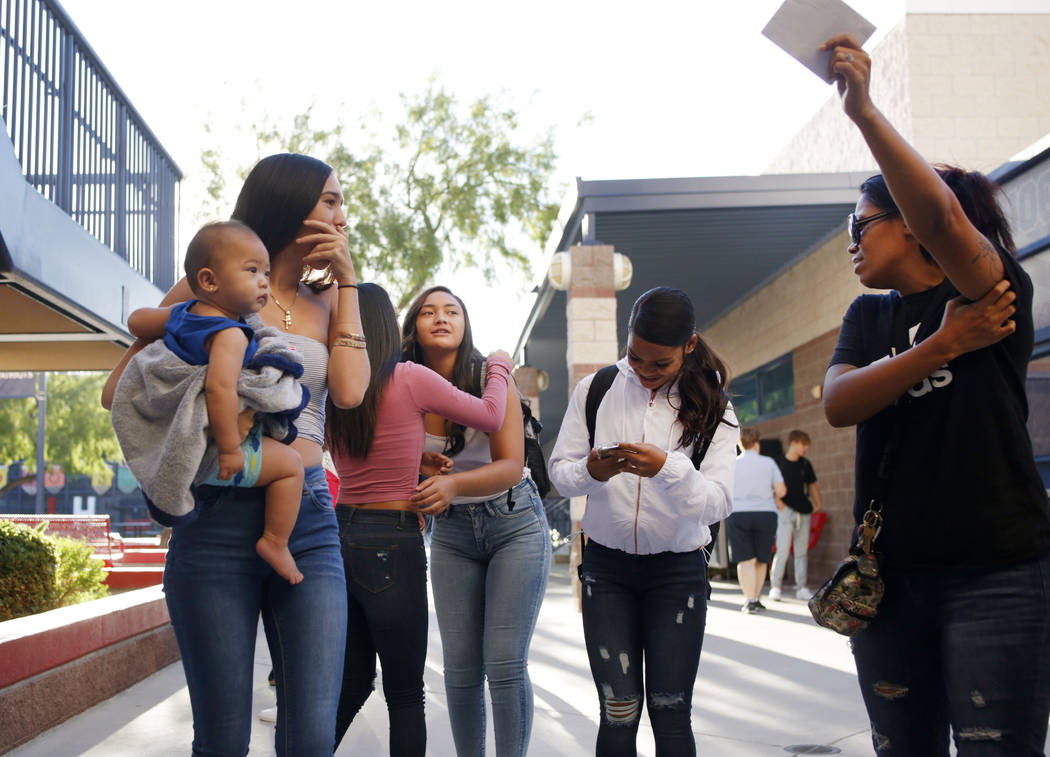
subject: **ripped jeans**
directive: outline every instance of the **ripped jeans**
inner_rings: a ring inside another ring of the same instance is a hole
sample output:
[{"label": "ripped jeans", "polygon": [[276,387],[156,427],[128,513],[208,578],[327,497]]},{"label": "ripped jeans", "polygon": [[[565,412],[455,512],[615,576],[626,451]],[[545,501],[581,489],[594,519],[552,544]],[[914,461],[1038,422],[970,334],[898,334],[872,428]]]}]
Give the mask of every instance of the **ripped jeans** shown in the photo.
[{"label": "ripped jeans", "polygon": [[706,559],[701,551],[682,553],[666,552],[650,555],[635,555],[605,547],[592,539],[586,544],[580,569],[584,633],[591,671],[597,688],[600,706],[600,722],[595,754],[601,756],[636,755],[635,745],[643,694],[653,728],[657,754],[661,757],[691,757],[697,753],[691,727],[691,698],[697,674],[706,620]]},{"label": "ripped jeans", "polygon": [[1038,558],[1006,566],[915,568],[905,571],[884,570],[886,590],[875,621],[852,640],[859,681],[871,723],[874,752],[899,757],[947,757],[950,727],[960,757],[1017,757],[1043,754],[1050,708],[1050,557],[1049,553]]}]

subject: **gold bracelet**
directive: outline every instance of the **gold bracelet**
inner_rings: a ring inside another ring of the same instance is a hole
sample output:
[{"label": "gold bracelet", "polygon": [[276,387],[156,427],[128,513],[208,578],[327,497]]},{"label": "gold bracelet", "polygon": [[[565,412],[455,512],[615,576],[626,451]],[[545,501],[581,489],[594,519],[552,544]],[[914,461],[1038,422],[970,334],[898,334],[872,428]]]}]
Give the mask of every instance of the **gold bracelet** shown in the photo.
[{"label": "gold bracelet", "polygon": [[333,347],[349,347],[357,349],[366,349],[366,343],[363,341],[357,341],[341,337],[333,340]]},{"label": "gold bracelet", "polygon": [[349,340],[359,342],[365,342],[366,338],[363,334],[351,332],[341,332],[338,334],[338,338],[348,339]]}]

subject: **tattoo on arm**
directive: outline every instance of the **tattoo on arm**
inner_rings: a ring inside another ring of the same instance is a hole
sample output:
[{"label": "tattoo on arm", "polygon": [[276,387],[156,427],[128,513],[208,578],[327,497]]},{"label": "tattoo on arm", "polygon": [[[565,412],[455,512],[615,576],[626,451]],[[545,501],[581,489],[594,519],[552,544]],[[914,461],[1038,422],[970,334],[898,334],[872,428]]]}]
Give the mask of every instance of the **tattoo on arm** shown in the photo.
[{"label": "tattoo on arm", "polygon": [[979,243],[979,250],[970,261],[971,265],[991,259],[998,259],[998,252],[994,245],[986,238],[982,236]]}]

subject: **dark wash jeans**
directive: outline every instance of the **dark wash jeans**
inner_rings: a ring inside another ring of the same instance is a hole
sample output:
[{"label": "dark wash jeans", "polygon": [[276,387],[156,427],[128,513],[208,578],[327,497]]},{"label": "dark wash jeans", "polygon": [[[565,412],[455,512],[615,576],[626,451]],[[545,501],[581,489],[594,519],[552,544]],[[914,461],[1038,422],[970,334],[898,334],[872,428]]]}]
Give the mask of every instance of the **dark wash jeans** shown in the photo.
[{"label": "dark wash jeans", "polygon": [[874,622],[852,640],[859,681],[872,726],[875,754],[897,757],[947,757],[950,726],[959,757],[1019,757],[1043,754],[1050,708],[1050,554],[1016,564],[986,568],[884,569],[886,592]]},{"label": "dark wash jeans", "polygon": [[336,727],[336,745],[341,741],[353,719],[374,689],[377,653],[383,670],[383,688],[388,710],[390,733],[389,749],[391,757],[424,757],[426,746],[423,677],[427,649],[428,605],[426,582],[426,558],[417,516],[407,512],[371,510],[340,506],[336,508],[345,570],[348,603],[346,649]]},{"label": "dark wash jeans", "polygon": [[346,591],[336,521],[322,466],[307,467],[299,514],[288,544],[305,581],[293,587],[258,556],[254,547],[264,527],[264,488],[197,487],[197,502],[202,511],[195,522],[173,528],[164,575],[164,590],[187,681],[193,715],[193,755],[240,757],[248,753],[252,719],[252,696],[258,619],[261,611],[275,674],[278,706],[275,746],[277,755],[331,755],[346,629]]},{"label": "dark wash jeans", "polygon": [[636,755],[636,739],[643,691],[654,733],[658,757],[691,757],[697,753],[691,727],[691,699],[698,668],[706,620],[706,558],[701,551],[682,553],[666,552],[650,555],[634,555],[588,540],[579,571],[582,584],[582,605],[584,632],[591,671],[597,688],[601,714],[595,754],[600,756]]}]

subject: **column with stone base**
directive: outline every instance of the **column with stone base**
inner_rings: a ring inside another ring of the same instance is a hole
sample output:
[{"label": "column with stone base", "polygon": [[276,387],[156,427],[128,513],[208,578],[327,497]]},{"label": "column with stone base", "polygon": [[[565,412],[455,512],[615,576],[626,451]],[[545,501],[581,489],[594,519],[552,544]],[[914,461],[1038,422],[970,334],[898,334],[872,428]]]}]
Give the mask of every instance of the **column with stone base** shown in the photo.
[{"label": "column with stone base", "polygon": [[[567,325],[567,364],[570,394],[583,377],[605,366],[616,362],[619,356],[616,325],[616,305],[614,275],[614,247],[605,245],[578,245],[571,248],[571,276],[567,293],[566,319]],[[572,541],[570,553],[570,577],[577,602],[582,598],[576,569],[582,559],[582,539]],[[570,514],[573,532],[579,534],[586,501],[586,497],[573,497],[570,502]]]}]

